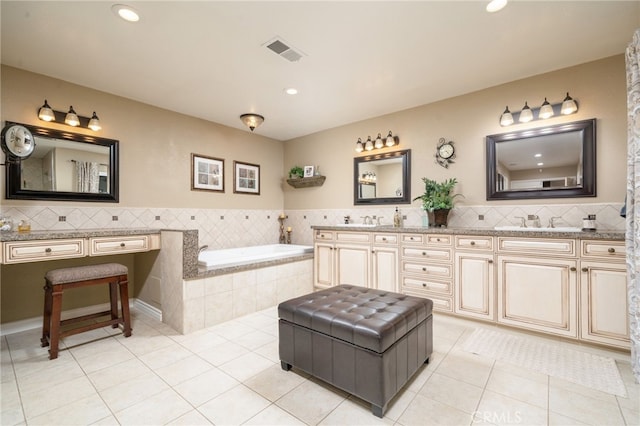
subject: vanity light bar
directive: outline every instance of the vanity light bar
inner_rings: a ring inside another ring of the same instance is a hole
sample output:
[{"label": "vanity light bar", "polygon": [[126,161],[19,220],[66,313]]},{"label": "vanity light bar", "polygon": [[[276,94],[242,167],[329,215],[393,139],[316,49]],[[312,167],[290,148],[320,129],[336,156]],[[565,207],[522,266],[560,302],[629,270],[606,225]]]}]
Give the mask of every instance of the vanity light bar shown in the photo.
[{"label": "vanity light bar", "polygon": [[95,111],[91,117],[78,116],[71,105],[68,112],[65,112],[54,110],[50,107],[46,99],[45,100],[43,106],[38,109],[38,117],[41,121],[63,123],[72,127],[82,127],[90,129],[97,132],[97,131],[101,130],[101,124]]},{"label": "vanity light bar", "polygon": [[374,149],[381,149],[387,147],[392,147],[399,144],[398,136],[393,136],[390,130],[386,137],[382,137],[380,132],[377,136],[375,140],[372,140],[370,135],[364,143],[361,138],[358,138],[356,145],[355,151],[359,153],[366,151],[370,151]]},{"label": "vanity light bar", "polygon": [[511,112],[507,106],[504,112],[501,114],[499,122],[501,126],[506,127],[514,124],[530,122],[530,121],[547,119],[557,115],[568,115],[576,113],[578,110],[578,106],[576,101],[570,97],[568,91],[565,99],[561,102],[550,104],[546,98],[540,107],[530,108],[526,101],[522,110],[517,112]]}]

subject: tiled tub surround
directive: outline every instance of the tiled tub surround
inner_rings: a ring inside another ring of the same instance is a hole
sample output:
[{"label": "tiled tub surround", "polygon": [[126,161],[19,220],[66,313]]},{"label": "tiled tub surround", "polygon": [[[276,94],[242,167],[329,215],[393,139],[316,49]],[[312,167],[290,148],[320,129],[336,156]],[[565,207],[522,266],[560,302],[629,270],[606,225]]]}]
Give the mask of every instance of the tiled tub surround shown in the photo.
[{"label": "tiled tub surround", "polygon": [[[29,221],[33,230],[72,230],[129,228],[198,229],[198,243],[213,249],[241,247],[277,243],[279,238],[279,224],[277,218],[282,210],[199,209],[135,208],[112,207],[17,206],[0,208],[0,215],[11,217],[15,226],[23,219]],[[623,231],[625,227],[624,219],[618,215],[623,203],[556,204],[498,205],[466,206],[461,202],[450,212],[449,223],[450,227],[491,229],[495,226],[512,225],[518,224],[515,216],[539,215],[543,227],[551,217],[562,217],[556,222],[557,226],[581,226],[583,218],[590,214],[596,214],[598,228]],[[287,217],[284,225],[293,227],[292,244],[313,245],[312,225],[332,225],[344,222],[344,216],[350,216],[353,222],[361,224],[363,215],[382,217],[382,224],[391,224],[396,205],[338,209],[283,210]],[[407,226],[422,226],[422,211],[416,202],[409,205],[397,205],[406,217],[403,223]]]}]

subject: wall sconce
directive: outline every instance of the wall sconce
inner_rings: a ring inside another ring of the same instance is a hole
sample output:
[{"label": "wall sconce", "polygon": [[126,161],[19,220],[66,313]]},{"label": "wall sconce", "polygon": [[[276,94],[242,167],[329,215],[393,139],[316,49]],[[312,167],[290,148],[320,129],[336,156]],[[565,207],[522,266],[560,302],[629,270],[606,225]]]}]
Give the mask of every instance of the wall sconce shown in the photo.
[{"label": "wall sconce", "polygon": [[363,143],[361,138],[358,138],[356,145],[355,151],[359,153],[365,151],[370,151],[374,149],[380,149],[386,147],[392,147],[400,143],[397,136],[393,136],[391,130],[386,137],[382,137],[379,132],[374,142],[369,135],[365,143]]},{"label": "wall sconce", "polygon": [[94,110],[92,117],[85,117],[77,115],[72,106],[67,113],[60,111],[53,110],[45,98],[44,105],[38,109],[38,118],[43,121],[50,122],[59,122],[74,127],[85,127],[95,131],[101,130],[101,127],[98,116]]},{"label": "wall sconce", "polygon": [[565,99],[561,102],[550,104],[545,97],[542,105],[538,108],[529,108],[527,101],[521,111],[512,113],[507,106],[505,110],[500,117],[500,125],[504,127],[512,125],[516,122],[520,123],[524,123],[537,120],[547,119],[556,115],[568,115],[576,113],[578,111],[578,107],[576,101],[570,97],[568,91]]},{"label": "wall sconce", "polygon": [[240,116],[241,121],[253,132],[255,128],[256,128],[261,125],[264,121],[264,117],[260,115],[256,114],[244,114]]}]

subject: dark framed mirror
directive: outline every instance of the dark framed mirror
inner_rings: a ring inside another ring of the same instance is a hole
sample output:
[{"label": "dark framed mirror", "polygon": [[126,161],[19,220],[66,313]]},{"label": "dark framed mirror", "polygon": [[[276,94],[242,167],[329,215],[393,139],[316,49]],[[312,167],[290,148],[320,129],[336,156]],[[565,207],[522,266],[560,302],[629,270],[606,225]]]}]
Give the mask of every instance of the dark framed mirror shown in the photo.
[{"label": "dark framed mirror", "polygon": [[486,200],[494,200],[596,197],[596,119],[591,119],[557,125],[486,136]]},{"label": "dark framed mirror", "polygon": [[118,174],[119,160],[118,147],[119,141],[115,140],[11,122],[6,122],[5,126],[19,124],[29,129],[34,137],[35,149],[29,158],[18,161],[6,162],[6,199],[12,199],[106,202],[119,202],[119,178]]},{"label": "dark framed mirror", "polygon": [[370,155],[354,158],[354,205],[391,204],[409,204],[411,191],[410,186],[411,177],[410,170],[410,150],[397,151]]}]

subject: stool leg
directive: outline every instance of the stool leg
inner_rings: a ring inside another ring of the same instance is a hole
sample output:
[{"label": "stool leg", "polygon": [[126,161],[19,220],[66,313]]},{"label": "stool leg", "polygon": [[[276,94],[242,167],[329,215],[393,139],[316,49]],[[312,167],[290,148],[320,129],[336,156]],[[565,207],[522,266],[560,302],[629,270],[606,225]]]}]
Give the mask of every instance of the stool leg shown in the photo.
[{"label": "stool leg", "polygon": [[[111,319],[114,320],[118,319],[118,300],[117,283],[118,282],[114,281],[109,283],[110,302],[111,312]],[[118,324],[113,324],[111,328],[118,328]]]},{"label": "stool leg", "polygon": [[41,342],[41,346],[45,347],[49,345],[50,332],[52,307],[52,288],[50,283],[46,282],[44,289],[44,301],[43,324],[43,328]]},{"label": "stool leg", "polygon": [[62,295],[63,291],[58,289],[58,286],[54,286],[52,293],[51,325],[50,330],[50,340],[49,359],[52,360],[58,358],[59,338],[60,333],[61,311]]},{"label": "stool leg", "polygon": [[125,337],[131,336],[131,326],[129,305],[128,292],[128,278],[129,277],[125,276],[118,281],[119,286],[120,290],[120,297],[124,328],[123,333]]}]

